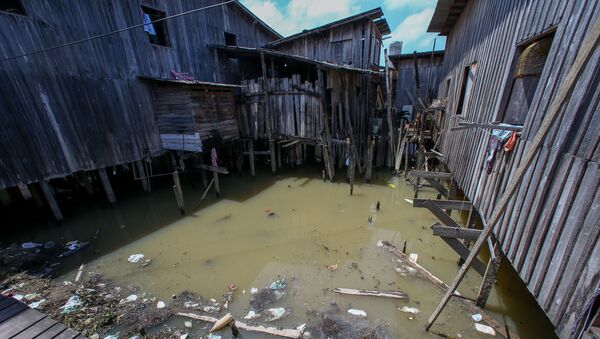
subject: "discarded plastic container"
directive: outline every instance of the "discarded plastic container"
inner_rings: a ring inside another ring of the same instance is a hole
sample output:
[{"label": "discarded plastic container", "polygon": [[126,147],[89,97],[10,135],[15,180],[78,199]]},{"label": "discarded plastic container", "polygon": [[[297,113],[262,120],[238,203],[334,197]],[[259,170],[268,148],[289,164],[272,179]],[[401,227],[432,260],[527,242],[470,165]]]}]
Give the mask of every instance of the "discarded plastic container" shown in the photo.
[{"label": "discarded plastic container", "polygon": [[404,306],[403,307],[398,309],[401,311],[407,313],[416,314],[420,313],[420,310],[416,308],[412,307]]},{"label": "discarded plastic container", "polygon": [[475,323],[475,329],[480,332],[483,333],[487,334],[491,336],[495,336],[496,334],[495,330],[492,327],[478,323]]},{"label": "discarded plastic container", "polygon": [[286,314],[286,310],[284,308],[280,307],[278,308],[274,308],[268,309],[267,308],[266,313],[270,314],[267,317],[266,321],[268,321],[268,322],[277,320],[281,318]]},{"label": "discarded plastic container", "polygon": [[24,242],[26,243],[22,243],[21,246],[24,249],[31,249],[42,246],[42,244],[31,242]]},{"label": "discarded plastic container", "polygon": [[262,315],[259,313],[254,312],[256,311],[250,310],[246,316],[244,316],[244,319],[247,320],[251,320],[259,318]]},{"label": "discarded plastic container", "polygon": [[280,279],[273,282],[269,285],[269,289],[274,290],[276,290],[285,289],[286,285],[285,277]]},{"label": "discarded plastic container", "polygon": [[134,254],[130,256],[129,255],[128,261],[132,263],[138,263],[142,258],[143,260],[144,256],[143,254]]},{"label": "discarded plastic container", "polygon": [[59,308],[61,308],[62,309],[61,314],[65,314],[73,312],[78,306],[82,305],[81,299],[78,295],[74,295],[70,297],[66,303],[66,304]]},{"label": "discarded plastic container", "polygon": [[357,316],[363,317],[367,317],[367,313],[365,311],[357,309],[349,309],[347,312],[350,314]]},{"label": "discarded plastic container", "polygon": [[480,314],[473,314],[472,317],[473,320],[477,322],[481,321],[482,319],[482,315]]},{"label": "discarded plastic container", "polygon": [[166,306],[165,302],[161,301],[160,300],[157,304],[157,308],[161,309],[166,307]]}]

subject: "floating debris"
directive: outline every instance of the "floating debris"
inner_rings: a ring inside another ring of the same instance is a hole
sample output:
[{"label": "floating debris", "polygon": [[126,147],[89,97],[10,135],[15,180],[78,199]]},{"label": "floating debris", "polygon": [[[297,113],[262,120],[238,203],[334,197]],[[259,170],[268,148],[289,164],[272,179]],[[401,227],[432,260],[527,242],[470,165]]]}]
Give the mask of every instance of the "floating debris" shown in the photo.
[{"label": "floating debris", "polygon": [[399,310],[405,313],[416,314],[420,313],[420,310],[417,308],[405,306],[401,307],[403,308],[399,308]]},{"label": "floating debris", "polygon": [[357,316],[363,317],[367,317],[367,313],[365,311],[357,309],[349,309],[347,312],[350,314]]},{"label": "floating debris", "polygon": [[155,306],[159,309],[165,308],[166,306],[165,302],[161,301],[158,301],[157,306]]},{"label": "floating debris", "polygon": [[61,314],[65,314],[73,312],[78,306],[82,305],[81,298],[77,295],[72,295],[68,300],[65,305],[61,307],[62,311],[61,310]]},{"label": "floating debris", "polygon": [[326,265],[326,268],[330,271],[334,271],[338,269],[338,264],[336,263],[337,264]]},{"label": "floating debris", "polygon": [[481,321],[482,319],[482,315],[480,314],[473,314],[472,317],[473,320],[477,322]]},{"label": "floating debris", "polygon": [[134,254],[130,256],[129,256],[127,260],[132,263],[137,263],[142,259],[144,258],[144,254]]},{"label": "floating debris", "polygon": [[268,313],[266,317],[266,321],[269,322],[275,321],[285,316],[287,312],[284,308],[280,307],[278,308],[274,308],[268,309],[267,308],[266,313]]},{"label": "floating debris", "polygon": [[406,202],[412,205],[413,204],[413,200],[409,199],[404,199],[405,201]]},{"label": "floating debris", "polygon": [[192,328],[193,324],[192,325],[192,321],[185,321],[184,324],[185,327],[188,328]]},{"label": "floating debris", "polygon": [[475,323],[475,329],[480,332],[483,333],[487,334],[491,336],[495,336],[496,334],[495,330],[492,327],[478,323]]},{"label": "floating debris", "polygon": [[246,320],[251,320],[259,318],[262,315],[259,313],[254,312],[256,311],[250,310],[244,318]]},{"label": "floating debris", "polygon": [[282,278],[273,282],[269,285],[269,289],[274,290],[281,290],[286,288],[286,284],[285,277]]}]

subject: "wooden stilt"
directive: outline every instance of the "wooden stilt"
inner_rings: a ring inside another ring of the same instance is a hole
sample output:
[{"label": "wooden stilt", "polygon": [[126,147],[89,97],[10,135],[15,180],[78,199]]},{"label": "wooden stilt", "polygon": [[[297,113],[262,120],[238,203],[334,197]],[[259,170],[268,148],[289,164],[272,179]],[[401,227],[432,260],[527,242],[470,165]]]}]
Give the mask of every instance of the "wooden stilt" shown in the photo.
[{"label": "wooden stilt", "polygon": [[562,109],[571,95],[572,91],[600,41],[600,19],[596,19],[589,32],[584,39],[579,51],[575,52],[576,58],[567,75],[558,89],[556,94],[548,111],[544,116],[539,128],[521,161],[519,166],[509,182],[497,205],[494,209],[487,225],[483,229],[482,233],[473,247],[467,259],[454,279],[450,287],[428,320],[425,329],[429,330],[444,308],[464,278],[469,268],[477,256],[480,250],[487,239],[492,233],[494,228],[503,215],[514,193],[520,185],[525,174],[532,162],[535,158],[554,122],[559,119],[565,110]]},{"label": "wooden stilt", "polygon": [[143,189],[146,192],[150,192],[149,179],[147,176],[144,165],[142,160],[137,160],[139,161],[135,161],[135,165],[138,171],[139,179],[141,182]]},{"label": "wooden stilt", "polygon": [[388,59],[387,48],[384,51],[385,61],[384,59],[385,65],[386,89],[386,104],[387,112],[388,132],[390,156],[391,156],[390,163],[394,164],[394,152],[396,152],[394,136],[394,128],[392,112],[392,103],[391,92],[392,94],[391,86],[392,82],[391,77],[391,73],[389,68]]},{"label": "wooden stilt", "polygon": [[217,171],[213,172],[214,185],[217,198],[220,198],[220,192],[219,177]]},{"label": "wooden stilt", "polygon": [[77,173],[77,176],[87,195],[93,195],[94,193],[94,189],[90,178],[87,172],[83,171]]},{"label": "wooden stilt", "polygon": [[367,161],[367,166],[366,170],[365,179],[367,182],[371,182],[374,153],[374,147],[375,143],[372,136],[369,136],[368,140]]},{"label": "wooden stilt", "polygon": [[182,215],[186,214],[184,202],[181,185],[178,173],[179,172],[175,171],[172,174],[173,179],[174,183],[173,188],[179,210]]},{"label": "wooden stilt", "polygon": [[[354,152],[350,152],[349,171],[350,194],[351,195],[353,195],[354,180],[355,174],[355,170],[356,162],[354,154]],[[352,145],[349,139],[347,140],[351,149],[352,149]]]},{"label": "wooden stilt", "polygon": [[248,142],[249,162],[250,169],[250,173],[252,177],[255,177],[255,164],[254,147],[253,140],[249,138]]},{"label": "wooden stilt", "polygon": [[64,218],[62,213],[57,203],[53,194],[52,190],[46,181],[43,180],[39,182],[40,187],[47,201],[55,219],[58,221],[62,221]]},{"label": "wooden stilt", "polygon": [[[448,195],[447,199],[450,200],[455,200],[457,189],[457,184],[453,178],[450,181],[450,186],[448,190]],[[446,212],[449,215],[451,215],[452,210],[451,209],[447,209]]]},{"label": "wooden stilt", "polygon": [[319,68],[317,71],[319,87],[319,91],[321,103],[319,110],[320,118],[321,140],[323,147],[323,157],[325,160],[325,166],[329,177],[331,181],[334,181],[335,175],[334,164],[332,152],[331,139],[329,127],[329,121],[325,109],[326,109],[325,90],[325,83],[324,70]]},{"label": "wooden stilt", "polygon": [[270,103],[269,96],[269,83],[267,75],[267,71],[265,59],[264,52],[260,53],[261,58],[262,74],[265,87],[264,96],[265,102],[264,106],[266,115],[266,127],[269,144],[272,173],[276,173],[276,164],[275,143],[273,137],[273,123],[271,115]]},{"label": "wooden stilt", "polygon": [[204,158],[204,153],[199,153],[197,158],[197,162],[199,165],[197,168],[199,167],[200,171],[201,179],[203,187],[207,187],[208,182],[206,170],[203,167],[204,163],[205,165]]},{"label": "wooden stilt", "polygon": [[277,154],[277,168],[280,169],[282,168],[282,158],[281,145],[277,144],[276,146]]},{"label": "wooden stilt", "polygon": [[404,167],[404,177],[407,178],[409,161],[410,140],[407,137],[406,144],[405,158]]},{"label": "wooden stilt", "polygon": [[502,255],[499,244],[496,244],[492,250],[493,254],[490,258],[484,275],[482,283],[480,287],[476,303],[476,305],[480,307],[484,307],[487,302],[489,296],[494,284],[495,284],[498,269],[501,263]]},{"label": "wooden stilt", "polygon": [[103,188],[105,192],[107,198],[111,205],[115,206],[116,204],[116,198],[111,185],[105,168],[99,168],[97,171]]}]

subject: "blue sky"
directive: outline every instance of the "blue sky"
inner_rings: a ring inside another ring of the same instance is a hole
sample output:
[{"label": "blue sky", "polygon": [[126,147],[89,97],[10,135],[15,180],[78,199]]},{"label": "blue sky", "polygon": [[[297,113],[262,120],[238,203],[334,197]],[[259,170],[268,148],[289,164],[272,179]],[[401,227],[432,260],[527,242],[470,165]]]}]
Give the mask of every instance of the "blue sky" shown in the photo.
[{"label": "blue sky", "polygon": [[436,37],[436,50],[444,49],[445,37],[437,37],[437,33],[427,33],[426,31],[436,5],[436,0],[241,0],[242,3],[273,28],[283,35],[287,36],[305,29],[317,27],[326,23],[378,7],[382,7],[386,18],[392,31],[391,38],[383,41],[386,49],[392,41],[403,41],[402,53],[411,53],[415,51],[430,51]]}]

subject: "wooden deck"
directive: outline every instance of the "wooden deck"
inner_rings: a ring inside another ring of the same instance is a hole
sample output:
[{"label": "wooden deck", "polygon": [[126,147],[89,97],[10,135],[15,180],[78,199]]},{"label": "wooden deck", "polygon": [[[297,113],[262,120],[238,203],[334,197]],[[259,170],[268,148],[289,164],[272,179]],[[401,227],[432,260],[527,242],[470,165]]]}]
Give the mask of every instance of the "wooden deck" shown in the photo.
[{"label": "wooden deck", "polygon": [[71,339],[76,338],[85,338],[84,336],[60,323],[59,323],[40,312],[32,309],[13,298],[8,298],[4,296],[0,295],[0,338],[16,338],[20,339],[39,338]]}]

